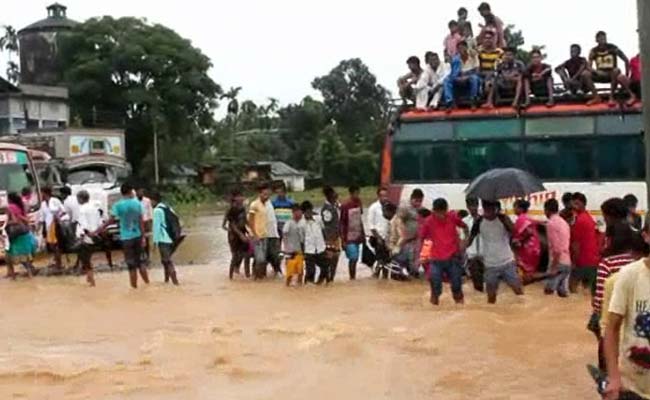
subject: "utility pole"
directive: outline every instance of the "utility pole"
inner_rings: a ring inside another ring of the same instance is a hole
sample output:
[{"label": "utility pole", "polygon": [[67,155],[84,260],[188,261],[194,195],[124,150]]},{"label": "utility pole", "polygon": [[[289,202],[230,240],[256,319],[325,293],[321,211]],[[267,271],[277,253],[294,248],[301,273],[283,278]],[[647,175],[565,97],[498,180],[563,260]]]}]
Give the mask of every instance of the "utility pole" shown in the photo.
[{"label": "utility pole", "polygon": [[650,1],[646,0],[637,0],[638,25],[639,41],[641,60],[642,73],[641,78],[643,105],[642,112],[644,137],[645,159],[645,167],[646,197],[647,205],[645,210],[650,210]]},{"label": "utility pole", "polygon": [[154,169],[155,183],[157,187],[160,183],[159,168],[158,145],[158,113],[157,106],[154,110],[154,115],[152,116],[153,138],[154,162]]}]

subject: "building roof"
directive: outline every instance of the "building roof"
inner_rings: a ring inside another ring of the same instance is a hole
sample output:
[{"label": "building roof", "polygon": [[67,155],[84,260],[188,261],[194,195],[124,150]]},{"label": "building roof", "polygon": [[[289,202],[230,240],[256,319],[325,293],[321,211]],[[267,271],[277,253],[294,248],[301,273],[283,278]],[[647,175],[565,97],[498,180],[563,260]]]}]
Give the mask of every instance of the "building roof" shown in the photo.
[{"label": "building roof", "polygon": [[59,3],[55,3],[47,7],[48,17],[32,24],[20,30],[17,34],[39,31],[48,31],[62,29],[71,29],[79,23],[67,18],[66,11],[67,7]]},{"label": "building roof", "polygon": [[8,81],[0,77],[0,93],[5,93],[9,92],[14,93],[19,93],[20,89]]},{"label": "building roof", "polygon": [[281,176],[305,176],[305,173],[297,170],[283,162],[279,161],[264,161],[262,162],[258,162],[254,165],[261,166],[271,166],[271,175],[276,177]]}]

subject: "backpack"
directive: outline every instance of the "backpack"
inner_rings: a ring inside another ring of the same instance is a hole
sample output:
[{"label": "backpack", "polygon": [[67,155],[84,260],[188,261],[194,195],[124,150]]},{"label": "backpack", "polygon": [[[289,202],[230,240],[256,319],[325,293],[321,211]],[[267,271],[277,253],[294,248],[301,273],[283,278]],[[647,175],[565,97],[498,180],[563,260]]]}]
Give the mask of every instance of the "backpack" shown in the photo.
[{"label": "backpack", "polygon": [[172,239],[174,251],[178,247],[185,237],[182,232],[182,229],[179,217],[171,208],[164,204],[160,204],[159,207],[163,210],[165,218],[164,223],[164,227],[168,235]]}]

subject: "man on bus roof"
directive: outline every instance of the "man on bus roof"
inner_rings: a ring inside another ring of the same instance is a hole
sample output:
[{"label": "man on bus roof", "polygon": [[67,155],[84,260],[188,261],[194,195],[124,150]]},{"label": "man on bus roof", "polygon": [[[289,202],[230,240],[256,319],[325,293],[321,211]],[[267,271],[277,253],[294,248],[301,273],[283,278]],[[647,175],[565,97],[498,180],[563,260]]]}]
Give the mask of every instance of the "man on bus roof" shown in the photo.
[{"label": "man on bus roof", "polygon": [[[612,107],[616,105],[614,97],[619,83],[629,95],[626,105],[629,106],[633,105],[637,99],[630,87],[630,64],[628,59],[624,52],[614,44],[608,43],[605,31],[599,31],[596,35],[597,46],[591,50],[589,58],[589,68],[594,63],[596,68],[592,70],[592,78],[595,83],[611,83],[610,96],[608,104]],[[618,61],[619,57],[625,64],[626,72],[624,75],[618,65]]]},{"label": "man on bus roof", "polygon": [[538,96],[545,96],[547,99],[546,106],[551,107],[555,106],[553,89],[554,85],[551,66],[549,64],[543,63],[543,57],[541,52],[538,48],[531,51],[531,61],[524,76],[524,88],[525,92],[524,107],[527,107],[530,103],[530,98],[531,94]]},{"label": "man on bus roof", "polygon": [[482,29],[479,39],[479,44],[481,41],[484,33],[489,26],[494,26],[496,33],[496,37],[497,47],[502,48],[506,47],[506,44],[504,32],[505,27],[504,22],[500,18],[493,14],[491,7],[487,2],[484,2],[479,5],[478,10],[481,15],[484,19],[484,24],[478,24]]},{"label": "man on bus roof", "polygon": [[586,104],[590,105],[602,102],[601,98],[597,91],[592,78],[592,74],[587,59],[581,56],[581,46],[577,44],[572,44],[570,48],[570,58],[563,63],[556,67],[555,71],[561,78],[564,85],[565,89],[575,95],[579,91],[585,93],[592,92],[593,98]]},{"label": "man on bus roof", "polygon": [[523,90],[523,75],[526,68],[522,61],[515,59],[516,51],[514,48],[505,48],[502,61],[498,64],[495,89],[492,93],[488,93],[488,99],[486,105],[487,109],[493,107],[494,96],[498,95],[501,97],[513,96],[512,108],[516,108],[519,106],[521,94]]},{"label": "man on bus roof", "polygon": [[472,109],[476,109],[480,90],[481,79],[478,73],[479,65],[478,55],[476,51],[468,48],[466,41],[461,41],[458,45],[458,53],[452,60],[450,73],[445,79],[443,83],[444,91],[444,104],[449,112],[455,105],[457,90],[464,87],[469,87],[470,100]]}]

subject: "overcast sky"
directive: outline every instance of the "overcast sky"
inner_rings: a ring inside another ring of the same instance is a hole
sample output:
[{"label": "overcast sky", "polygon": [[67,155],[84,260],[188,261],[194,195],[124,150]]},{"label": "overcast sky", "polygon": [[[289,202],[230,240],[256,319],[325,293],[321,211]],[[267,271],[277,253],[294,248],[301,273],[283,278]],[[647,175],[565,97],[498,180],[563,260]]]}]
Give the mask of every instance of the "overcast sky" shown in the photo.
[{"label": "overcast sky", "polygon": [[[413,0],[409,1],[309,0],[265,0],[207,1],[189,0],[128,1],[58,0],[68,6],[68,17],[80,21],[101,15],[146,17],[150,21],[164,24],[190,40],[212,59],[214,66],[210,72],[213,79],[224,87],[243,86],[242,98],[262,102],[269,97],[278,98],[283,104],[300,101],[305,95],[314,94],[311,85],[313,78],[327,73],[343,58],[360,57],[378,77],[379,82],[394,92],[394,83],[398,75],[404,72],[406,58],[413,54],[421,56],[428,50],[440,52],[448,21],[455,17],[457,8],[463,5],[470,10],[470,19],[475,25],[481,20],[476,9],[480,1]],[[609,41],[620,46],[630,57],[638,52],[636,2],[632,0],[555,0],[535,1],[491,0],[492,10],[508,24],[514,24],[523,31],[527,47],[534,44],[547,44],[548,62],[556,65],[567,57],[570,43],[580,43],[586,51],[593,46],[595,32],[602,29],[609,33]],[[45,7],[54,1],[30,0],[6,0],[0,18],[0,25],[9,24],[19,29],[46,16]],[[4,61],[0,70],[4,72]]]}]

